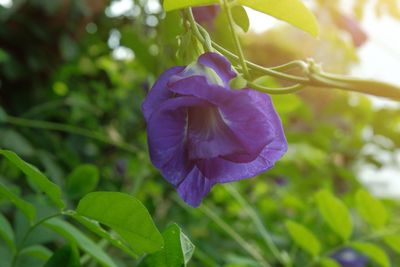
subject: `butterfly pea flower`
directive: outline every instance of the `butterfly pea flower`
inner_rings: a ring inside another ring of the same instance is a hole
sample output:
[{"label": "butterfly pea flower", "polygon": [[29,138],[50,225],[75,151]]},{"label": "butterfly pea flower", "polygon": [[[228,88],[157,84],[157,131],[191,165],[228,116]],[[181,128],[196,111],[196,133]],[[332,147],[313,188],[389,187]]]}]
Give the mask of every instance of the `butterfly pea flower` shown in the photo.
[{"label": "butterfly pea flower", "polygon": [[218,15],[219,14],[221,9],[219,5],[210,5],[206,6],[194,7],[192,10],[195,19],[198,23],[212,27],[215,19]]},{"label": "butterfly pea flower", "polygon": [[364,256],[351,248],[345,248],[335,252],[332,256],[332,258],[338,262],[342,267],[366,267],[368,262],[368,259]]},{"label": "butterfly pea flower", "polygon": [[186,67],[174,67],[164,72],[155,83],[142,105],[142,109],[147,125],[149,150],[151,160],[155,167],[159,169],[164,178],[175,187],[183,200],[193,207],[197,207],[215,184],[232,182],[255,176],[273,167],[276,161],[282,157],[287,150],[287,142],[282,127],[281,121],[273,106],[271,98],[267,95],[251,89],[232,90],[228,83],[237,76],[227,58],[215,53],[207,53],[200,56],[197,61]]}]

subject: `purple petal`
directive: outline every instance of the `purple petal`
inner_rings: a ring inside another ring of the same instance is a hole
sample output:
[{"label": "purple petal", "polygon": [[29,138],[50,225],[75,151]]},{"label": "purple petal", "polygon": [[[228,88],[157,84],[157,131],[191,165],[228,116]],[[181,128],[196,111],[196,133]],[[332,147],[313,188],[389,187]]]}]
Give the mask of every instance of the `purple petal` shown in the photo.
[{"label": "purple petal", "polygon": [[189,156],[191,160],[200,159],[211,158],[228,155],[235,153],[246,153],[239,140],[232,131],[225,123],[221,117],[220,112],[217,107],[210,105],[206,107],[193,107],[188,110],[189,117],[188,118],[188,142]]},{"label": "purple petal", "polygon": [[[201,160],[196,163],[196,164],[203,174],[214,182],[224,183],[251,177],[255,176],[273,167],[276,161],[277,161],[287,152],[287,143],[280,119],[272,104],[271,98],[267,95],[251,90],[241,90],[251,97],[253,106],[258,108],[263,113],[263,117],[268,120],[268,125],[266,129],[268,132],[268,142],[255,159],[249,162],[245,162],[240,160],[240,155],[234,155],[230,157],[224,157]],[[252,135],[257,129],[249,131],[245,131],[243,132]],[[250,142],[258,137],[255,135],[252,137],[250,136],[247,138],[254,138],[246,141]],[[239,158],[234,159],[239,156]]]},{"label": "purple petal", "polygon": [[229,83],[231,79],[235,78],[237,75],[232,69],[231,63],[224,57],[220,54],[214,53],[209,52],[202,55],[198,58],[198,63],[199,63],[212,69],[216,72],[223,81],[226,87],[229,87]]},{"label": "purple petal", "polygon": [[253,177],[270,169],[274,166],[276,161],[282,157],[287,150],[276,150],[267,146],[256,159],[251,162],[245,163],[239,163],[228,160],[221,158],[208,159],[204,160],[200,160],[196,162],[196,166],[200,169],[203,174],[215,183],[224,183],[236,181]]},{"label": "purple petal", "polygon": [[[226,149],[218,155],[224,156],[233,161],[246,162],[253,161],[268,143],[271,143],[275,134],[272,130],[276,121],[273,120],[276,115],[269,97],[252,90],[239,90],[241,91],[229,90],[217,85],[209,85],[203,76],[193,76],[188,78],[180,80],[170,86],[170,90],[181,95],[190,95],[205,100],[209,102],[218,108],[222,120],[218,122],[221,129],[230,129],[222,131],[220,138],[214,134],[215,140],[220,140],[230,136],[226,142],[233,143],[238,143],[230,149],[232,153],[225,153],[230,150]],[[256,105],[261,104],[263,108],[267,109],[267,112],[273,111],[272,118]],[[217,155],[209,153],[207,158],[212,158]],[[209,129],[206,125],[202,125],[205,130]],[[198,158],[205,158],[204,155]],[[279,117],[278,120],[280,126]]]},{"label": "purple petal", "polygon": [[167,89],[167,85],[170,77],[179,73],[184,70],[184,67],[173,67],[164,72],[159,78],[153,86],[142,105],[142,111],[147,122],[151,115],[163,102],[172,97],[173,93]]},{"label": "purple petal", "polygon": [[183,200],[191,206],[196,207],[200,204],[203,198],[208,194],[210,190],[213,185],[212,181],[208,179],[200,172],[198,168],[194,167],[192,170],[182,182],[178,187],[178,192]]},{"label": "purple petal", "polygon": [[150,157],[154,165],[159,169],[160,169],[164,177],[175,186],[180,183],[193,167],[193,163],[189,160],[186,142],[187,108],[189,106],[200,106],[208,104],[201,100],[191,97],[178,97],[170,99],[165,102],[155,111],[153,113],[148,122],[148,138]]}]

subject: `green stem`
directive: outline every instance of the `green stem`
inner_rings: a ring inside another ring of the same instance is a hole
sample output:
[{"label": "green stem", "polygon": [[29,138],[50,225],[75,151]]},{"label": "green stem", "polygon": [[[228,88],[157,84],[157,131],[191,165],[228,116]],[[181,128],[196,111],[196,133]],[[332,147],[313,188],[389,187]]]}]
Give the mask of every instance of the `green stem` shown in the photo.
[{"label": "green stem", "polygon": [[131,153],[136,153],[139,149],[135,147],[130,144],[124,142],[111,140],[111,139],[97,132],[94,132],[90,130],[80,128],[75,126],[64,124],[45,121],[25,119],[11,116],[7,116],[5,119],[5,122],[12,125],[20,126],[24,127],[40,129],[56,131],[64,132],[79,135],[99,141],[104,143],[109,144]]},{"label": "green stem", "polygon": [[208,51],[213,52],[214,50],[212,46],[211,40],[208,34],[208,32],[206,36],[203,36],[200,32],[200,31],[196,22],[191,8],[188,8],[187,11],[187,17],[189,20],[190,26],[192,30],[192,31],[198,40],[206,47]]},{"label": "green stem", "polygon": [[225,187],[228,192],[236,199],[243,208],[252,221],[257,230],[260,234],[264,240],[267,246],[278,261],[285,266],[290,266],[290,262],[283,258],[283,257],[277,246],[275,244],[270,234],[267,230],[265,226],[260,218],[256,212],[248,203],[237,190],[234,186],[230,184],[226,184]]},{"label": "green stem", "polygon": [[[269,68],[263,67],[249,61],[245,61],[248,66],[254,70],[258,71],[264,75],[269,75],[276,78],[297,83],[304,83],[309,82],[309,79],[302,77],[288,74],[278,71],[274,70],[274,68]],[[239,61],[239,57],[230,51],[226,49],[218,44],[214,42],[213,41],[213,46],[221,53],[226,56],[232,59]]]},{"label": "green stem", "polygon": [[292,86],[279,88],[273,88],[267,87],[257,84],[253,82],[248,82],[248,84],[251,88],[264,93],[280,95],[278,94],[288,94],[297,92],[303,89],[304,87],[304,85],[298,84]]},{"label": "green stem", "polygon": [[[325,73],[321,71],[313,77],[317,77],[318,81],[323,83],[332,84],[335,88],[340,89],[357,92],[364,93],[376,96],[385,97],[390,98],[396,100],[400,100],[400,87],[388,83],[372,80],[367,80],[347,77],[342,75],[338,75]],[[334,86],[335,82],[339,86]]]},{"label": "green stem", "polygon": [[[264,75],[268,75],[276,78],[308,86],[324,88],[333,88],[362,93],[382,97],[390,98],[396,100],[400,100],[400,86],[378,81],[364,79],[352,78],[341,75],[331,74],[320,71],[308,73],[307,77],[302,77],[281,72],[296,65],[304,70],[310,67],[305,62],[301,61],[291,62],[284,65],[271,68],[263,67],[249,61],[244,62],[253,70]],[[212,42],[213,46],[221,53],[229,58],[240,62],[240,57],[214,42]],[[267,93],[273,94],[292,93],[291,91],[283,91],[279,90],[277,91],[271,91]],[[267,90],[259,90],[263,92]]]},{"label": "green stem", "polygon": [[235,47],[239,56],[239,58],[244,76],[247,80],[250,80],[250,75],[246,62],[239,38],[235,29],[235,23],[232,15],[230,3],[229,4],[228,0],[223,0],[223,7],[227,15],[227,17],[229,24],[230,29],[233,39]]},{"label": "green stem", "polygon": [[32,232],[39,226],[45,222],[53,218],[60,216],[64,215],[62,214],[64,213],[60,212],[41,219],[29,228],[29,229],[24,235],[20,244],[17,246],[15,254],[14,254],[11,266],[14,267],[16,266],[18,257],[27,239]]}]

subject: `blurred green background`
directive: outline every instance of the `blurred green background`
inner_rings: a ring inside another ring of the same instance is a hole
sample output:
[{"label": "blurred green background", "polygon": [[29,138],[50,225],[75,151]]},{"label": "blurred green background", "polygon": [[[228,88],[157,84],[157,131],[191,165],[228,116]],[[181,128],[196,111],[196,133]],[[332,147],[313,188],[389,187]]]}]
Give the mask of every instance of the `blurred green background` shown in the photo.
[{"label": "blurred green background", "polygon": [[[90,163],[98,169],[99,181],[88,190],[118,191],[130,194],[141,200],[149,210],[159,228],[163,229],[171,222],[177,222],[197,247],[190,266],[258,266],[256,262],[209,211],[209,209],[268,260],[272,255],[243,206],[227,187],[217,185],[206,199],[203,208],[193,209],[180,202],[175,191],[151,165],[147,152],[145,124],[140,109],[141,102],[158,75],[171,66],[189,64],[188,47],[178,47],[185,38],[179,12],[163,13],[159,2],[148,0],[121,1],[91,0],[3,0],[0,4],[0,147],[14,151],[24,159],[36,166],[62,188],[70,206],[74,207],[78,199],[87,192],[69,187],[66,181],[75,168]],[[276,108],[282,119],[289,144],[289,152],[272,170],[255,178],[235,183],[235,188],[257,213],[272,235],[274,242],[299,260],[294,266],[306,266],[307,254],[294,247],[283,222],[289,219],[307,225],[328,249],[334,247],[341,241],[322,221],[316,208],[314,194],[321,189],[327,189],[342,199],[353,213],[355,209],[355,192],[363,186],[361,180],[373,192],[382,197],[390,213],[390,226],[397,226],[400,220],[398,199],[400,190],[392,190],[400,177],[400,110],[397,105],[377,105],[378,100],[359,94],[350,94],[338,90],[309,88],[298,94],[272,97]],[[290,60],[312,57],[323,63],[324,69],[337,73],[349,73],[359,60],[351,29],[339,23],[343,15],[340,1],[309,1],[319,19],[322,33],[318,41],[287,25],[281,25],[260,33],[251,32],[242,35],[247,57],[254,62],[267,66],[282,64]],[[32,193],[20,172],[1,158],[0,163],[0,182],[38,207],[42,214],[46,214],[49,208],[42,195]],[[399,13],[396,1],[374,1],[373,5],[367,1],[354,1],[354,13],[348,15],[356,27],[368,7],[378,16],[398,19]],[[30,244],[41,244],[52,251],[63,243],[61,238],[43,228],[38,228],[30,240]],[[0,204],[0,210],[10,222],[17,236],[26,226],[25,218],[6,201]],[[209,29],[213,38],[228,48],[232,46],[222,17],[218,17],[215,25]],[[137,261],[115,248],[105,248],[120,266],[136,266]],[[361,220],[354,215],[355,238],[366,236],[373,231]],[[0,240],[0,266],[9,267],[9,256],[4,241]],[[400,264],[400,258],[391,248],[385,247],[392,260],[393,266]],[[27,257],[25,266],[43,266],[41,259]],[[371,177],[384,172],[390,178],[381,180]],[[274,84],[278,82],[271,78],[266,84]],[[90,260],[87,266],[97,266]],[[380,266],[370,261],[369,266]]]}]

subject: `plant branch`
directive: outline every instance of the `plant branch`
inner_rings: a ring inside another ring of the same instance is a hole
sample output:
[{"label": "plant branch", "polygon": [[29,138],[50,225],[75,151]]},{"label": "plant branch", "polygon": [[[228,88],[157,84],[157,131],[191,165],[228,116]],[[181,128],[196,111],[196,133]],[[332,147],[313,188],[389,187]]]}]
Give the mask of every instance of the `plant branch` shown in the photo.
[{"label": "plant branch", "polygon": [[241,46],[240,41],[235,28],[235,23],[233,18],[230,4],[227,0],[223,0],[223,9],[225,10],[229,24],[230,29],[235,47],[238,55],[239,57],[240,64],[241,64],[244,76],[247,80],[250,80],[250,75],[243,51]]}]

